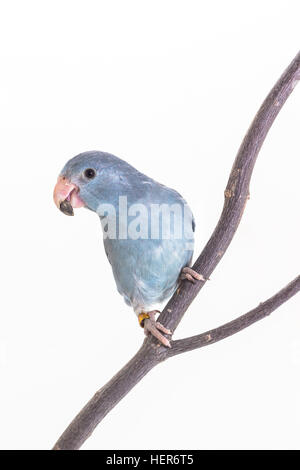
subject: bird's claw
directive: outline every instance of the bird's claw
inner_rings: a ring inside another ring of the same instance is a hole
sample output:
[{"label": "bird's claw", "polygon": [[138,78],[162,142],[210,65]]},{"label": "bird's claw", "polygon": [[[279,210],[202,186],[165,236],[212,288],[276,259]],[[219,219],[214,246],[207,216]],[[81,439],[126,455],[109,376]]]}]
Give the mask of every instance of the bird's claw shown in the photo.
[{"label": "bird's claw", "polygon": [[180,279],[183,280],[187,280],[193,282],[191,283],[195,283],[197,281],[195,280],[201,281],[205,281],[207,280],[203,275],[196,272],[196,271],[189,267],[184,267],[181,272]]},{"label": "bird's claw", "polygon": [[166,347],[172,348],[170,342],[162,333],[169,335],[173,334],[170,330],[165,327],[160,323],[155,321],[155,314],[159,311],[155,310],[154,311],[148,312],[147,313],[147,317],[143,321],[144,332],[147,337],[150,333],[151,334],[156,338]]}]

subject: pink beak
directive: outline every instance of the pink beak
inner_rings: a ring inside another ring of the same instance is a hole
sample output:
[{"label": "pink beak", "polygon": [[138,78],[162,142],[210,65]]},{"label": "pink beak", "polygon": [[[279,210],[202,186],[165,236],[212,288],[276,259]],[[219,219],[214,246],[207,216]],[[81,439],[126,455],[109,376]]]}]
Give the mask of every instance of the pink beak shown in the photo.
[{"label": "pink beak", "polygon": [[78,194],[79,190],[77,186],[69,181],[63,176],[59,176],[55,187],[53,195],[54,201],[56,205],[64,214],[69,215],[74,215],[73,208],[79,208],[85,205],[83,201],[80,198]]}]

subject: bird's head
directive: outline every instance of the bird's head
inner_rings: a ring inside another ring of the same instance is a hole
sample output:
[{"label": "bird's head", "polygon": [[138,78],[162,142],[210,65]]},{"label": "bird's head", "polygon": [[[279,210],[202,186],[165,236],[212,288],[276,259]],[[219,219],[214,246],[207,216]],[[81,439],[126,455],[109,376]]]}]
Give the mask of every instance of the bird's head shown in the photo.
[{"label": "bird's head", "polygon": [[113,190],[114,186],[119,183],[120,173],[125,168],[129,166],[126,162],[110,154],[97,151],[90,151],[78,155],[68,161],[60,173],[53,194],[55,204],[65,215],[74,215],[73,208],[86,207],[91,210],[96,211],[101,199],[101,195]]}]

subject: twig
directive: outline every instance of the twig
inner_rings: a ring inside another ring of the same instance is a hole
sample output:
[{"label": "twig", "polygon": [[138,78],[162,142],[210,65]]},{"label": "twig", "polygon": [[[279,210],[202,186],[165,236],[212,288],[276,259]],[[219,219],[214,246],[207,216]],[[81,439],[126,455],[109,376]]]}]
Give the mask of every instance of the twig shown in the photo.
[{"label": "twig", "polygon": [[256,322],[268,316],[281,305],[288,300],[298,292],[300,291],[300,275],[291,282],[276,294],[264,302],[260,303],[257,307],[232,321],[214,329],[198,335],[183,339],[177,340],[172,342],[172,348],[168,350],[168,357],[170,357],[189,351],[215,343],[235,334]]},{"label": "twig", "polygon": [[[225,202],[219,221],[211,237],[193,267],[199,273],[208,279],[227,249],[236,231],[249,195],[249,184],[256,158],[264,140],[275,118],[300,78],[300,51],[268,95],[258,112],[243,141],[233,166],[225,192]],[[172,342],[173,347],[169,350],[157,344],[156,340],[152,337],[147,338],[138,352],[105,386],[101,388],[75,418],[56,443],[54,449],[78,449],[89,436],[104,417],[153,367],[167,358],[183,352],[203,346],[203,334],[194,337]],[[220,340],[243,329],[272,311],[298,291],[300,282],[298,277],[273,297],[264,303],[265,310],[259,307],[240,318],[209,332],[205,333],[207,344]],[[194,284],[184,281],[165,307],[158,320],[174,332],[187,309],[204,284],[201,280]],[[213,340],[208,340],[210,334]]]}]

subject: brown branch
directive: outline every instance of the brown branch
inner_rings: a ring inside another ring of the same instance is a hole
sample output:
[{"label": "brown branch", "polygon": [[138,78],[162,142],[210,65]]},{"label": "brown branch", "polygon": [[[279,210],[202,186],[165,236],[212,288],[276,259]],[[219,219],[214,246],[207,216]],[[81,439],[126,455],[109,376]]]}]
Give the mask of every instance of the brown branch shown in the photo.
[{"label": "brown branch", "polygon": [[[268,95],[258,112],[243,141],[233,166],[225,192],[225,202],[219,221],[211,237],[193,267],[198,272],[206,278],[210,276],[228,247],[239,224],[249,193],[249,184],[256,158],[264,140],[275,118],[300,78],[300,51]],[[90,435],[98,424],[115,405],[156,365],[171,356],[201,346],[201,335],[195,337],[176,341],[172,343],[173,347],[169,350],[158,344],[154,338],[150,337],[146,339],[138,352],[105,386],[100,389],[75,418],[56,443],[54,449],[78,449]],[[178,325],[187,309],[204,284],[201,280],[195,284],[183,282],[166,306],[158,320],[174,331]],[[295,293],[299,288],[299,277],[268,301],[275,301],[273,310]],[[241,318],[212,331],[218,341],[217,331],[221,329],[226,338],[226,328],[236,322],[233,333],[241,330]],[[250,315],[249,325],[255,321],[251,315],[256,315],[256,309],[245,315]]]},{"label": "brown branch", "polygon": [[[257,156],[267,134],[280,110],[300,78],[300,51],[275,85],[266,98],[255,117],[242,143],[234,162],[224,194],[225,198],[223,209],[217,225],[207,244],[194,264],[193,269],[204,276],[205,279],[209,278],[230,244],[240,222],[249,194],[249,183]],[[159,318],[160,322],[172,331],[176,329],[185,312],[205,283],[200,281],[195,284],[184,282],[177,295],[173,295]]]},{"label": "brown branch", "polygon": [[214,329],[198,335],[183,339],[177,340],[172,342],[172,347],[168,352],[168,357],[170,357],[189,351],[215,343],[235,334],[269,315],[281,305],[288,300],[298,292],[300,291],[300,275],[291,282],[276,294],[264,302],[260,303],[257,307],[232,321]]},{"label": "brown branch", "polygon": [[212,344],[236,333],[265,317],[294,295],[300,290],[300,276],[299,276],[275,295],[246,314],[232,321],[213,330],[208,331],[200,335],[172,342],[172,348],[168,349],[161,347],[156,347],[153,341],[145,339],[141,348],[129,362],[103,387],[97,392],[75,418],[54,446],[54,450],[70,450],[78,449],[90,435],[96,427],[111,410],[150,370],[161,362],[176,355],[198,348]]}]

